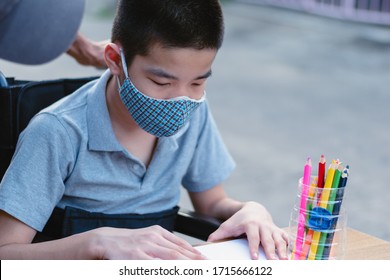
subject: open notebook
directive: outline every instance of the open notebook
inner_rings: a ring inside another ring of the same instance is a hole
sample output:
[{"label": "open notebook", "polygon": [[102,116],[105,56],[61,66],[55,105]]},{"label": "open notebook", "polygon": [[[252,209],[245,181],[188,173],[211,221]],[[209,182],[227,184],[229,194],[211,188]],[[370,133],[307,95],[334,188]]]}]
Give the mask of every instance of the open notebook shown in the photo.
[{"label": "open notebook", "polygon": [[[209,259],[212,260],[251,260],[249,250],[248,243],[247,239],[235,239],[231,240],[213,243],[209,243],[204,245],[196,246],[196,249],[199,251]],[[259,250],[259,260],[265,260],[267,259],[264,252],[262,247],[260,245]]]}]

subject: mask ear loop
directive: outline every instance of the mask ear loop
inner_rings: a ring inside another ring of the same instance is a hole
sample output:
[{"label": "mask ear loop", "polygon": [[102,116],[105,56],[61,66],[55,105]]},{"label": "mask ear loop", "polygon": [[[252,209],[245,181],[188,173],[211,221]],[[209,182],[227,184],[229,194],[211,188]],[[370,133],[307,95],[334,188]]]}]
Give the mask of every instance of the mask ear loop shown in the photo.
[{"label": "mask ear loop", "polygon": [[120,52],[122,64],[124,73],[125,73],[125,77],[128,78],[129,78],[128,73],[127,65],[126,62],[123,50],[124,49],[120,48]]},{"label": "mask ear loop", "polygon": [[[124,49],[120,48],[120,54],[121,58],[122,66],[125,76],[126,79],[128,79],[128,77],[129,79],[127,66],[123,50]],[[119,80],[119,78],[117,75],[116,79],[117,78],[118,89],[122,88],[121,87]]]}]

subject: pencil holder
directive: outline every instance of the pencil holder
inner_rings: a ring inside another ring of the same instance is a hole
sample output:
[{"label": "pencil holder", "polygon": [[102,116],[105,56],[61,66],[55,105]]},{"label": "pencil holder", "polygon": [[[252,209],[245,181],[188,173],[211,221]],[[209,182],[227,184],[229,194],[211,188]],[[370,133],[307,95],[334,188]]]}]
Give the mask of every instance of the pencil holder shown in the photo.
[{"label": "pencil holder", "polygon": [[[347,220],[345,208],[345,187],[331,188],[320,188],[313,185],[304,185],[301,178],[299,181],[297,194],[291,214],[289,225],[289,253],[290,259],[299,260],[328,260],[343,259],[345,254],[346,238],[346,224]],[[316,180],[316,177],[312,176],[312,182]]]}]

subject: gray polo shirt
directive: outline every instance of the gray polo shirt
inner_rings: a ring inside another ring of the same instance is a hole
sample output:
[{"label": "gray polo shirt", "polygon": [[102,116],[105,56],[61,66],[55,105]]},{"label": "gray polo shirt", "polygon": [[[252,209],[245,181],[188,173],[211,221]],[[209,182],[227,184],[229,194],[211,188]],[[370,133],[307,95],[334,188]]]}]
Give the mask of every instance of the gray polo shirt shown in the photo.
[{"label": "gray polo shirt", "polygon": [[108,69],[99,80],[91,82],[37,114],[20,136],[13,160],[0,185],[0,208],[38,231],[42,230],[55,206],[63,207],[71,206],[91,211],[109,214],[134,213],[140,214],[161,211],[176,206],[179,202],[181,186],[192,192],[204,191],[224,181],[231,173],[235,165],[220,136],[206,102],[197,109],[187,126],[173,136],[159,139],[151,162],[147,168],[138,158],[128,152],[117,140],[112,128],[106,103],[105,94],[106,84],[111,74]]}]

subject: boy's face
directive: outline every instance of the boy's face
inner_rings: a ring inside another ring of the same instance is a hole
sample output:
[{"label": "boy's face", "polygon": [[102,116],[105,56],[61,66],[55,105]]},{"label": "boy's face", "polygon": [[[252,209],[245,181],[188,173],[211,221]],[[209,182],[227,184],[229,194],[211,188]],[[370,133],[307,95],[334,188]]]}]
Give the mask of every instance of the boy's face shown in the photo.
[{"label": "boy's face", "polygon": [[182,96],[186,96],[193,99],[200,99],[204,93],[206,80],[211,74],[211,67],[217,52],[217,49],[206,49],[200,50],[189,48],[166,48],[157,44],[152,47],[146,56],[136,55],[128,69],[130,81],[143,93],[151,97],[159,99],[167,99]]}]

